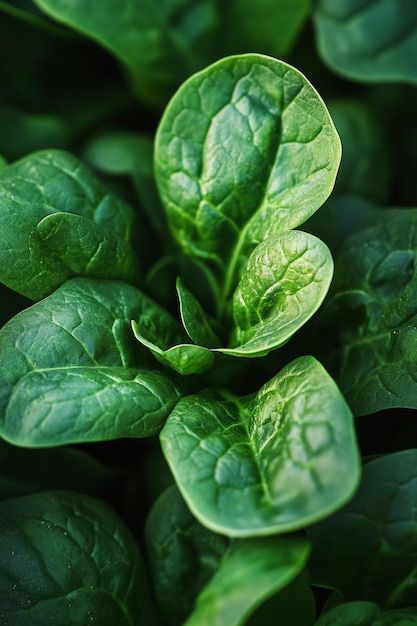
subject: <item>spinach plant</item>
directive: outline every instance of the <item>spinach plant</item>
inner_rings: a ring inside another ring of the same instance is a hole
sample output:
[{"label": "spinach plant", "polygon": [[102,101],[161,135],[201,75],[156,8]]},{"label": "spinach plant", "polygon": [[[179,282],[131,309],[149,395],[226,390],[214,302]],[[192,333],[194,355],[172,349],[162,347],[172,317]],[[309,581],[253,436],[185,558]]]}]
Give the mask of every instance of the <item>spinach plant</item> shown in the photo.
[{"label": "spinach plant", "polygon": [[410,171],[415,160],[416,14],[409,2],[356,0],[324,1],[172,0],[168,1],[6,0],[0,3],[0,51],[8,66],[0,69],[0,317],[0,624],[124,624],[132,626],[256,626],[280,623],[290,626],[417,624],[415,522],[416,299],[415,294],[415,188]]}]

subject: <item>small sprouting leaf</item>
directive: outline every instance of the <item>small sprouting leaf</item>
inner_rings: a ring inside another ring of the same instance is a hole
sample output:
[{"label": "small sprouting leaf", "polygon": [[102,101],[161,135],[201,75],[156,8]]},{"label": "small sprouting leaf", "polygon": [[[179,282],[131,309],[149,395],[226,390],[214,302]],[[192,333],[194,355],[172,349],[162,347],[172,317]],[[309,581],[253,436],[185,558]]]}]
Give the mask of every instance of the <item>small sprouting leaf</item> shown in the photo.
[{"label": "small sprouting leaf", "polygon": [[102,626],[128,626],[134,625],[151,626],[154,622],[154,611],[150,598],[143,559],[136,541],[113,509],[101,500],[68,492],[50,492],[6,500],[0,503],[0,527],[2,540],[0,544],[0,614],[4,623],[26,626],[63,626],[96,623]]},{"label": "small sprouting leaf", "polygon": [[185,330],[192,341],[200,345],[211,348],[217,346],[220,342],[212,327],[211,322],[208,316],[198,301],[188,289],[187,290],[179,278],[177,281],[177,290],[179,301],[181,319]]},{"label": "small sprouting leaf", "polygon": [[2,385],[0,393],[0,432],[5,439],[20,445],[31,446],[47,446],[78,442],[104,440],[121,437],[143,437],[153,435],[159,431],[167,415],[181,396],[180,388],[172,377],[148,366],[148,357],[131,334],[130,321],[138,311],[155,310],[156,305],[133,287],[121,282],[101,281],[80,278],[68,281],[59,289],[42,301],[23,311],[9,321],[0,331],[0,349],[3,356],[0,366]]},{"label": "small sprouting leaf", "polygon": [[[34,300],[38,300],[47,295],[76,273],[82,272],[94,276],[94,272],[98,267],[98,276],[102,275],[104,262],[109,267],[113,266],[112,277],[125,280],[134,273],[134,257],[130,245],[134,216],[133,211],[126,203],[109,193],[93,173],[74,156],[63,151],[49,150],[32,154],[8,166],[0,172],[0,279],[7,286]],[[82,238],[74,249],[74,243],[78,236]],[[75,258],[78,254],[82,254],[78,266]],[[51,219],[40,224],[49,215]],[[100,261],[95,269],[97,256]]]},{"label": "small sprouting leaf", "polygon": [[384,608],[394,608],[414,605],[417,592],[417,569],[416,565],[417,543],[417,450],[408,450],[387,455],[367,462],[364,466],[361,484],[353,499],[342,509],[332,516],[309,528],[308,533],[313,545],[313,549],[309,567],[313,584],[340,590],[347,600],[369,600],[377,603]]},{"label": "small sprouting leaf", "polygon": [[174,408],[160,434],[163,450],[184,499],[202,524],[215,531],[234,536],[264,535],[295,530],[324,517],[347,501],[357,486],[359,475],[359,464],[351,413],[336,385],[323,368],[313,357],[302,357],[292,362],[255,394],[241,398],[216,395],[209,392],[185,397]]},{"label": "small sprouting leaf", "polygon": [[417,607],[410,607],[386,611],[382,611],[375,603],[367,601],[353,601],[338,605],[322,615],[315,624],[315,626],[341,626],[355,624],[362,626],[414,626],[417,622]]},{"label": "small sprouting leaf", "polygon": [[255,245],[272,235],[299,226],[323,204],[332,190],[340,160],[340,141],[325,105],[315,90],[301,73],[286,63],[259,54],[249,54],[225,58],[189,78],[176,93],[165,111],[156,136],[155,157],[156,178],[173,234],[184,251],[207,265],[218,284],[218,300],[222,303],[236,287],[239,272]]},{"label": "small sprouting leaf", "polygon": [[364,415],[392,407],[417,408],[417,287],[416,261],[417,251],[417,209],[392,209],[374,213],[367,227],[349,237],[341,248],[335,265],[336,269],[330,297],[323,310],[319,332],[330,324],[338,329],[337,344],[325,361],[344,393],[355,415]]},{"label": "small sprouting leaf", "polygon": [[330,252],[325,244],[315,237],[300,231],[288,231],[269,238],[257,246],[250,256],[244,272],[233,297],[233,314],[235,325],[231,348],[219,348],[222,353],[238,356],[260,356],[285,343],[318,309],[327,293],[333,273],[333,262]]},{"label": "small sprouting leaf", "polygon": [[335,71],[350,78],[362,81],[388,81],[417,83],[417,5],[407,0],[344,0],[340,3],[329,0],[319,0],[315,7],[314,16],[319,50],[324,61]]}]

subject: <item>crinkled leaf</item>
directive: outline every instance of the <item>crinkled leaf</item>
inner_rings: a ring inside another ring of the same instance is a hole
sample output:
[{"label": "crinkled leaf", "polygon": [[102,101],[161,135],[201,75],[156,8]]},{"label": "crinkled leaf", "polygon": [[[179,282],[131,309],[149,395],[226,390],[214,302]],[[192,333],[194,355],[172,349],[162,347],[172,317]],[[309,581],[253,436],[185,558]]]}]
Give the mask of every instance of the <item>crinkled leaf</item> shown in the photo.
[{"label": "crinkled leaf", "polygon": [[159,606],[169,624],[174,625],[182,624],[192,611],[197,595],[215,573],[229,544],[228,539],[203,527],[190,512],[176,487],[172,486],[163,493],[154,505],[147,519],[146,526],[146,542],[148,557],[151,568],[155,595]]},{"label": "crinkled leaf", "polygon": [[268,238],[256,247],[249,258],[244,272],[233,297],[233,313],[235,328],[232,338],[232,348],[218,349],[224,353],[239,356],[260,356],[285,343],[317,310],[326,296],[333,273],[333,261],[327,246],[314,236],[298,231],[289,231]]},{"label": "crinkled leaf", "polygon": [[318,0],[315,7],[314,16],[319,50],[324,61],[335,71],[350,78],[363,81],[389,81],[417,83],[417,5],[407,0],[343,0],[336,2],[329,0]]},{"label": "crinkled leaf", "polygon": [[177,290],[179,301],[181,318],[184,328],[191,340],[198,344],[208,347],[218,346],[220,342],[212,327],[212,323],[205,311],[198,301],[188,289],[187,290],[179,278],[177,281]]},{"label": "crinkled leaf", "polygon": [[414,605],[417,592],[417,450],[408,450],[380,457],[365,464],[361,483],[355,496],[345,507],[332,516],[308,529],[308,534],[314,546],[309,568],[313,584],[339,589],[348,600],[369,600],[377,603],[384,608],[394,608]]},{"label": "crinkled leaf", "polygon": [[172,377],[149,368],[146,355],[136,342],[131,332],[130,321],[138,311],[155,310],[154,304],[136,289],[122,282],[100,281],[79,278],[68,281],[59,289],[42,301],[19,313],[0,330],[0,350],[3,356],[0,366],[2,385],[0,393],[0,432],[5,439],[24,446],[43,446],[126,437],[140,437],[152,435],[159,431],[167,415],[180,397],[179,387]]},{"label": "crinkled leaf", "polygon": [[0,504],[0,526],[2,540],[0,544],[0,614],[4,623],[22,626],[63,626],[94,623],[112,626],[153,625],[154,619],[143,559],[135,540],[116,513],[106,504],[98,499],[65,492],[50,492],[7,500]]},{"label": "crinkled leaf", "polygon": [[335,607],[320,617],[314,626],[346,626],[352,624],[359,626],[414,626],[417,622],[417,608],[412,607],[392,610],[388,611],[383,611],[373,602],[358,601],[341,604]]},{"label": "crinkled leaf", "polygon": [[[80,226],[84,220],[79,221],[77,234],[87,238],[78,244],[78,251],[83,251],[83,261],[77,271],[85,269],[92,274],[88,269],[90,263],[94,265],[97,253],[101,256],[101,247],[115,255],[106,259],[107,264],[114,266],[112,277],[124,279],[132,273],[131,261],[126,265],[126,257],[132,258],[130,243],[134,217],[132,209],[125,203],[109,193],[92,172],[75,157],[66,152],[49,150],[32,154],[10,165],[0,172],[0,280],[9,287],[34,300],[38,300],[51,292],[75,273],[66,261],[73,254],[64,246],[63,238],[69,236],[68,245],[73,245],[76,234],[71,232],[70,218],[55,215],[62,212],[74,214],[92,222],[90,227]],[[53,226],[47,222],[37,231],[38,224],[47,216],[54,213]],[[45,242],[40,234],[51,237],[52,250]],[[86,258],[87,248],[92,254],[90,261]],[[112,247],[107,241],[114,242]],[[59,244],[62,240],[62,251]]]},{"label": "crinkled leaf", "polygon": [[272,235],[298,226],[317,210],[328,196],[333,186],[340,159],[340,141],[323,101],[304,76],[291,66],[272,58],[255,54],[224,58],[188,79],[177,92],[166,109],[156,136],[155,161],[157,181],[173,234],[186,253],[205,262],[219,284],[218,301],[222,301],[236,285],[238,271],[255,245]]},{"label": "crinkled leaf", "polygon": [[102,226],[87,218],[69,213],[55,213],[43,218],[36,227],[36,231],[51,254],[59,258],[68,268],[72,275],[82,275],[108,279],[115,278],[134,281],[137,277],[138,271],[138,264],[132,248],[126,240],[116,235],[107,228]]},{"label": "crinkled leaf", "polygon": [[392,407],[417,408],[417,278],[416,273],[417,239],[417,209],[395,209],[374,213],[370,226],[351,236],[341,249],[336,262],[335,279],[332,286],[332,295],[323,311],[322,323],[317,333],[327,332],[330,323],[339,333],[334,338],[337,343],[334,350],[328,358],[328,365],[342,389],[355,415],[361,415]]},{"label": "crinkled leaf", "polygon": [[233,536],[264,535],[295,530],[324,517],[347,501],[356,487],[359,475],[358,456],[350,411],[335,384],[322,367],[313,357],[301,357],[288,365],[255,395],[228,399],[205,392],[183,398],[171,413],[160,435],[164,452],[180,490],[191,510],[204,525],[213,530]]}]

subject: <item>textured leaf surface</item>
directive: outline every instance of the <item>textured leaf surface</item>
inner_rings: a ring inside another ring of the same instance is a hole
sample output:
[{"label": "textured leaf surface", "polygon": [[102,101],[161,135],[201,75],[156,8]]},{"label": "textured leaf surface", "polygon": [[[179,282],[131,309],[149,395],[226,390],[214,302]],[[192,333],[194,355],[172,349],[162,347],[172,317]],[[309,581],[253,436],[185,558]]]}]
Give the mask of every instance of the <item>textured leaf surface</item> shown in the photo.
[{"label": "textured leaf surface", "polygon": [[153,622],[153,609],[151,605],[143,560],[136,541],[112,509],[101,500],[65,492],[51,492],[7,500],[0,504],[0,526],[2,539],[0,545],[0,616],[5,624],[15,624],[21,626],[67,626],[71,624],[90,624],[130,626],[137,625],[150,626]]},{"label": "textured leaf surface", "polygon": [[365,464],[361,484],[354,498],[339,512],[309,529],[308,533],[313,545],[310,567],[312,583],[339,589],[348,600],[369,600],[377,603],[384,608],[414,606],[417,590],[417,515],[417,450],[408,450],[378,458]]},{"label": "textured leaf surface", "polygon": [[[34,300],[38,300],[50,293],[67,279],[75,274],[102,275],[104,266],[111,267],[111,277],[125,280],[132,277],[134,270],[134,257],[129,243],[134,220],[132,209],[125,203],[109,193],[92,172],[75,157],[66,152],[50,150],[35,153],[6,167],[0,174],[0,279],[7,286]],[[52,221],[43,221],[49,214]]]},{"label": "textured leaf surface", "polygon": [[317,93],[302,74],[290,66],[273,58],[252,54],[223,59],[188,79],[173,97],[161,121],[156,139],[155,157],[157,182],[173,233],[185,252],[204,261],[220,285],[218,299],[225,298],[236,285],[236,274],[254,246],[267,237],[300,225],[326,200],[333,186],[340,159],[340,142],[325,105]]},{"label": "textured leaf surface", "polygon": [[331,297],[323,312],[321,332],[330,324],[338,330],[337,344],[329,359],[328,365],[356,415],[362,415],[393,407],[417,408],[417,287],[416,265],[417,243],[417,209],[399,209],[375,213],[370,226],[350,237],[345,243],[336,261],[336,270]]},{"label": "textured leaf surface", "polygon": [[417,5],[407,0],[343,0],[336,2],[329,0],[318,0],[314,15],[319,49],[323,59],[336,72],[354,79],[368,81],[399,81],[417,83]]},{"label": "textured leaf surface", "polygon": [[158,432],[166,416],[180,396],[179,387],[170,377],[148,367],[147,358],[131,334],[130,320],[139,310],[154,309],[154,304],[134,288],[121,282],[101,281],[80,278],[69,281],[47,298],[20,313],[6,324],[0,331],[0,348],[2,355],[0,370],[2,385],[0,396],[1,435],[8,440],[25,446],[46,446],[82,441],[91,441],[125,437],[149,436]]},{"label": "textured leaf surface", "polygon": [[345,626],[349,624],[354,624],[358,626],[414,626],[417,622],[417,608],[412,607],[387,611],[382,611],[375,603],[355,601],[357,602],[345,603],[335,607],[320,617],[320,619],[316,622],[316,626]]},{"label": "textured leaf surface", "polygon": [[227,349],[220,349],[222,353],[246,356],[260,356],[285,343],[314,313],[318,309],[327,293],[333,273],[333,261],[328,248],[318,239],[306,233],[298,231],[289,231],[269,238],[257,246],[250,256],[244,272],[233,297],[233,313],[235,328],[231,344],[237,346]]},{"label": "textured leaf surface", "polygon": [[249,616],[262,602],[273,594],[285,588],[299,573],[306,565],[310,548],[304,537],[287,536],[285,537],[247,538],[233,543],[225,554],[219,568],[198,596],[195,608],[184,626],[200,626],[204,625],[223,626],[243,626]]},{"label": "textured leaf surface", "polygon": [[171,413],[161,433],[163,450],[182,494],[196,517],[208,528],[233,536],[264,535],[298,529],[323,517],[343,504],[352,494],[357,485],[359,470],[356,446],[350,412],[335,384],[318,362],[311,357],[303,357],[292,362],[253,396],[227,399],[203,393],[183,398]]}]

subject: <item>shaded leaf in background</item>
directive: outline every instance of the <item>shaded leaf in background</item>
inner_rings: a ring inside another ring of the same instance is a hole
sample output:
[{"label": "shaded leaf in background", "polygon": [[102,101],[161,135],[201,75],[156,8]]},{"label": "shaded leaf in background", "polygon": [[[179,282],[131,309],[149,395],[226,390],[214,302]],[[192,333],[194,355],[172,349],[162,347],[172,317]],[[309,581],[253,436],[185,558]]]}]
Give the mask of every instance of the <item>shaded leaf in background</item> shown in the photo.
[{"label": "shaded leaf in background", "polygon": [[4,622],[24,626],[64,626],[94,622],[104,626],[117,624],[121,626],[141,625],[149,626],[153,625],[153,613],[143,560],[136,542],[122,521],[107,504],[97,499],[68,492],[51,492],[6,500],[0,503],[0,526],[2,539],[0,545],[0,615]]},{"label": "shaded leaf in background", "polygon": [[360,626],[414,626],[417,622],[417,608],[412,608],[397,609],[386,611],[382,611],[375,603],[362,601],[358,601],[340,604],[328,612],[321,616],[315,624],[315,626],[345,626],[353,624]]},{"label": "shaded leaf in background", "polygon": [[408,0],[340,0],[336,2],[329,0],[317,0],[313,14],[317,37],[317,44],[323,60],[333,70],[350,79],[371,82],[379,81],[384,82],[388,81],[417,83],[417,4]]},{"label": "shaded leaf in background", "polygon": [[309,528],[307,532],[313,546],[309,567],[312,584],[339,589],[348,600],[368,600],[376,603],[385,609],[410,606],[414,605],[417,591],[417,489],[417,450],[405,450],[372,460],[365,464],[361,483],[355,496],[345,507],[325,520]]},{"label": "shaded leaf in background", "polygon": [[320,313],[320,325],[316,332],[321,334],[330,324],[338,330],[333,336],[334,348],[326,357],[325,362],[344,393],[355,415],[362,415],[393,407],[417,408],[417,383],[416,374],[417,352],[417,292],[416,288],[417,220],[417,209],[393,209],[374,212],[367,227],[347,239],[336,258],[336,269],[330,297],[326,305]]},{"label": "shaded leaf in background", "polygon": [[231,396],[226,399],[209,391],[183,398],[172,411],[160,435],[163,450],[179,488],[189,507],[202,524],[215,531],[234,536],[266,535],[299,529],[329,514],[349,499],[356,488],[359,476],[358,458],[350,411],[334,382],[314,357],[301,357],[288,365],[256,394],[240,398]]},{"label": "shaded leaf in background", "polygon": [[0,349],[2,356],[0,375],[3,383],[0,394],[0,432],[7,441],[30,447],[60,445],[69,443],[104,440],[122,437],[144,437],[153,435],[159,431],[167,415],[181,396],[179,385],[166,374],[148,365],[148,358],[131,333],[130,320],[140,310],[154,310],[155,304],[134,288],[122,282],[100,281],[79,278],[68,281],[49,297],[20,313],[7,323],[0,331]]}]

